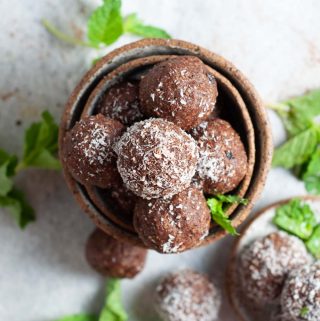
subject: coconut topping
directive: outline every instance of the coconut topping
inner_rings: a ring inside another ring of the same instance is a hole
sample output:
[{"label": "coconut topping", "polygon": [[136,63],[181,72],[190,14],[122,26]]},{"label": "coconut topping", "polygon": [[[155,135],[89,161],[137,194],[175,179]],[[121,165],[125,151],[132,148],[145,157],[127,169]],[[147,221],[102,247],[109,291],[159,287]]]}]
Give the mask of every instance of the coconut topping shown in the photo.
[{"label": "coconut topping", "polygon": [[187,187],[195,173],[198,157],[198,150],[197,145],[193,138],[171,123],[161,119],[149,119],[144,121],[136,123],[131,127],[127,131],[121,138],[119,142],[116,146],[116,151],[118,155],[118,160],[117,164],[119,172],[126,186],[139,196],[146,198],[169,197],[177,193]]}]

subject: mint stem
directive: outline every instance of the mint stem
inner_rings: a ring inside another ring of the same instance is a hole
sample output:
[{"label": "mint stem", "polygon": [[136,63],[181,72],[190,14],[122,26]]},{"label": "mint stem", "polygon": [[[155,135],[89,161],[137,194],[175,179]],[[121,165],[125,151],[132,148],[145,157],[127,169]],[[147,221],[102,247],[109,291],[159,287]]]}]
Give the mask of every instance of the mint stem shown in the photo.
[{"label": "mint stem", "polygon": [[58,39],[63,41],[71,45],[76,45],[86,47],[94,48],[98,49],[98,47],[89,43],[83,41],[70,36],[66,34],[65,34],[59,30],[47,20],[46,19],[42,19],[41,22],[47,31]]}]

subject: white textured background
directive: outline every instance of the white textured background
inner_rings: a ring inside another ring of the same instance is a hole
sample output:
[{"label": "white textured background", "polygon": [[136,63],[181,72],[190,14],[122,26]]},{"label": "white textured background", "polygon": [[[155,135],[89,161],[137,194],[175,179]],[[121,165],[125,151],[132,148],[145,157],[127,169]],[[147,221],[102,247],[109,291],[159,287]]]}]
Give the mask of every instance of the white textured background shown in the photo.
[{"label": "white textured background", "polygon": [[[236,64],[252,81],[266,102],[275,101],[320,86],[320,2],[316,0],[223,0],[130,0],[124,0],[124,13],[135,11],[147,22],[163,27],[175,37],[197,43],[224,56]],[[63,315],[83,311],[97,311],[103,300],[103,280],[88,267],[83,256],[84,243],[93,226],[75,203],[66,187],[60,174],[53,172],[30,170],[16,178],[18,186],[25,190],[37,213],[37,221],[21,232],[8,214],[0,208],[0,321],[51,321]],[[48,109],[59,119],[69,93],[89,66],[92,58],[101,55],[88,49],[70,47],[52,38],[39,23],[41,18],[47,18],[67,32],[81,36],[88,15],[99,1],[82,0],[0,0],[0,147],[17,153],[21,151],[23,129],[39,117],[42,109]],[[154,281],[166,271],[173,268],[189,266],[205,271],[214,277],[218,283],[223,283],[225,264],[232,239],[226,238],[216,244],[176,256],[161,256],[151,252],[145,271],[135,281],[123,281],[123,297],[130,313],[130,321],[155,321],[149,299]],[[271,170],[265,190],[257,208],[286,197],[305,193],[304,186],[284,170]],[[284,139],[284,132],[279,121],[274,114],[270,114],[276,144]],[[225,302],[220,321],[234,321],[230,310]],[[117,46],[135,39],[126,37],[117,42]],[[21,121],[23,125],[17,126],[16,121]]]}]

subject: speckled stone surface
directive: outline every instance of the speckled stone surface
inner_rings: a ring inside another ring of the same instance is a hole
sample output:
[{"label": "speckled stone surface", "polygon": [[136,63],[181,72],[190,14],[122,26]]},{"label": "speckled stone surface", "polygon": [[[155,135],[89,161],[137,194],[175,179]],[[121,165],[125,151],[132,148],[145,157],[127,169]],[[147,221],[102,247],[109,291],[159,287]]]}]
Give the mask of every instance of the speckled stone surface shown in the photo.
[{"label": "speckled stone surface", "polygon": [[[316,0],[295,0],[271,1],[255,0],[241,1],[227,0],[223,1],[163,0],[146,0],[134,1],[124,0],[124,13],[135,11],[147,22],[162,26],[175,37],[197,43],[230,59],[254,84],[266,102],[274,101],[320,86],[320,41],[318,33],[320,23],[317,13],[320,9],[320,2]],[[22,233],[8,214],[0,208],[0,320],[21,321],[50,321],[67,314],[84,311],[95,312],[103,302],[103,280],[90,269],[84,259],[84,248],[85,240],[94,227],[75,203],[60,174],[51,172],[30,170],[17,177],[17,185],[26,191],[29,199],[37,212],[38,220]],[[0,49],[0,146],[12,152],[21,152],[23,129],[39,117],[42,110],[48,108],[59,119],[66,99],[72,89],[90,65],[91,59],[102,54],[88,49],[71,47],[59,42],[46,33],[40,24],[40,18],[46,18],[70,33],[82,34],[86,17],[99,0],[44,0],[36,2],[32,0],[1,0],[0,5],[1,18]],[[228,237],[215,244],[178,255],[163,257],[159,254],[153,253],[149,256],[145,271],[133,281],[123,281],[124,300],[130,314],[130,321],[156,320],[149,298],[157,279],[171,269],[190,267],[207,272],[222,285],[227,257],[232,238]],[[270,172],[265,190],[257,208],[286,197],[305,193],[303,184],[282,169],[275,169]],[[284,138],[284,131],[278,118],[270,112],[275,142],[280,143]],[[233,321],[234,317],[225,301],[220,317],[221,321]],[[136,39],[135,37],[125,37],[110,49]]]}]

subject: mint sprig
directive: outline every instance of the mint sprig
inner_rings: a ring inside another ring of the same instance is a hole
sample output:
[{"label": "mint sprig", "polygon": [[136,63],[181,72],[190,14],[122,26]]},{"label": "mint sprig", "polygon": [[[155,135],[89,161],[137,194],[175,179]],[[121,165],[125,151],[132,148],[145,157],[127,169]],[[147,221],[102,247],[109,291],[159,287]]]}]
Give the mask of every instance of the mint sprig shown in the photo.
[{"label": "mint sprig", "polygon": [[315,215],[310,206],[299,199],[293,199],[288,203],[278,207],[273,221],[279,228],[304,240],[309,239],[317,222],[316,221]]},{"label": "mint sprig", "polygon": [[102,5],[95,10],[90,17],[88,21],[88,39],[90,44],[94,47],[98,47],[102,44],[109,45],[115,42],[123,33],[123,25],[121,13],[121,0],[104,0]]},{"label": "mint sprig", "polygon": [[64,33],[58,29],[51,23],[47,20],[43,18],[42,23],[46,30],[54,36],[62,41],[71,45],[78,45],[98,49],[104,46],[109,46],[115,42],[124,34],[132,34],[147,38],[171,38],[169,34],[164,30],[151,25],[144,24],[138,17],[136,13],[129,14],[127,17],[123,17],[121,11],[121,0],[103,0],[102,4],[94,10],[87,22],[87,40],[78,39]]},{"label": "mint sprig", "polygon": [[99,315],[100,316],[95,315],[85,314],[78,314],[64,317],[55,321],[127,321],[128,317],[122,304],[121,299],[121,284],[119,279],[114,279],[110,278],[106,283],[106,293],[105,302],[103,307]]},{"label": "mint sprig", "polygon": [[276,112],[282,120],[288,135],[288,140],[282,145],[275,150],[273,160],[273,166],[279,166],[291,170],[296,176],[304,181],[307,191],[314,194],[320,194],[320,126],[318,117],[320,116],[320,90],[314,90],[302,96],[294,98],[278,104],[268,106]]},{"label": "mint sprig", "polygon": [[129,15],[124,19],[124,30],[125,32],[145,38],[161,38],[168,39],[172,37],[164,30],[160,28],[149,25],[144,24],[144,22],[138,18],[137,13],[133,13]]},{"label": "mint sprig", "polygon": [[42,114],[42,120],[31,125],[25,132],[24,145],[24,151],[22,159],[19,161],[17,156],[8,154],[6,151],[0,149],[0,207],[6,208],[12,215],[15,219],[20,228],[24,229],[27,225],[35,220],[35,213],[33,209],[26,200],[24,193],[17,188],[14,183],[14,178],[20,171],[31,167],[36,168],[59,170],[61,166],[59,161],[56,156],[58,148],[58,126],[54,121],[52,116],[47,111]]},{"label": "mint sprig", "polygon": [[315,214],[309,205],[305,202],[297,198],[296,198],[285,204],[278,207],[276,211],[275,215],[273,219],[273,223],[279,228],[299,238],[304,241],[307,249],[316,259],[320,259],[320,225],[316,218]]},{"label": "mint sprig", "polygon": [[232,204],[240,204],[247,205],[248,201],[235,195],[219,195],[207,199],[207,204],[210,210],[213,221],[219,225],[229,233],[235,236],[239,234],[233,226],[231,221],[226,214],[228,207]]}]

